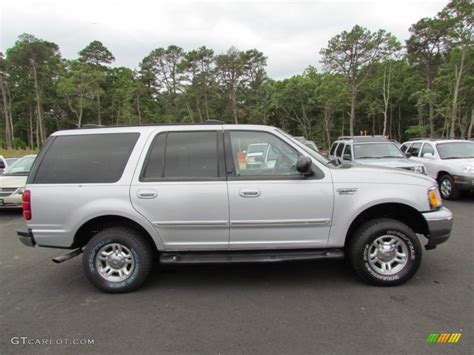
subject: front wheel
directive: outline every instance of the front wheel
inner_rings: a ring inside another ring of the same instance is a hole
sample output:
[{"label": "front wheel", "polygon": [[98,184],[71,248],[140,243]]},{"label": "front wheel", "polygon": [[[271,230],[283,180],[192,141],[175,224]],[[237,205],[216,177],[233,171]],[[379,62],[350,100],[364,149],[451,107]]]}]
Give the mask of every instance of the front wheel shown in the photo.
[{"label": "front wheel", "polygon": [[103,291],[111,293],[120,293],[132,291],[140,287],[146,279],[151,269],[153,260],[153,254],[150,245],[139,232],[131,229],[120,227],[111,227],[103,230],[96,234],[89,242],[84,250],[83,261],[83,268],[86,275],[89,280],[94,286]]},{"label": "front wheel", "polygon": [[459,198],[459,192],[452,177],[451,176],[446,174],[446,175],[441,176],[439,180],[439,187],[442,198],[448,200],[454,200]]},{"label": "front wheel", "polygon": [[352,266],[358,276],[367,283],[380,286],[392,286],[399,285],[409,280],[416,272],[420,266],[422,254],[422,249],[418,238],[413,230],[405,224],[396,220],[384,218],[370,221],[362,225],[357,231],[348,247],[348,252]]}]

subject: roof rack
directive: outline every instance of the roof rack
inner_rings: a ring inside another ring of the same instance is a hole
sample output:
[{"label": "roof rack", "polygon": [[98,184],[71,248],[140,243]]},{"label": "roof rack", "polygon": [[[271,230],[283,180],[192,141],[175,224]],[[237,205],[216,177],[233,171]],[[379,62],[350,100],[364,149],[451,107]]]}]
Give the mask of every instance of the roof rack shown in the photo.
[{"label": "roof rack", "polygon": [[366,136],[341,136],[337,139],[340,140],[353,140],[353,142],[386,142],[387,140],[384,136],[380,135],[368,135]]},{"label": "roof rack", "polygon": [[166,126],[181,125],[179,126],[186,125],[221,125],[226,124],[225,122],[218,120],[208,120],[204,122],[199,122],[191,123],[187,122],[183,123],[150,123],[138,125],[110,125],[110,126],[94,124],[86,124],[78,128],[79,129],[83,129],[106,128],[114,128],[129,127],[152,126]]}]

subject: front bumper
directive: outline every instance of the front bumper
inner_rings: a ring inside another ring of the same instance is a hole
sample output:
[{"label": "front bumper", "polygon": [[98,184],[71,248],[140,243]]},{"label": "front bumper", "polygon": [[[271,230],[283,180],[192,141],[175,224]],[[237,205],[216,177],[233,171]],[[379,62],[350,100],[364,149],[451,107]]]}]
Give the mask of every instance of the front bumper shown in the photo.
[{"label": "front bumper", "polygon": [[453,175],[453,179],[458,190],[474,190],[474,177],[472,176]]},{"label": "front bumper", "polygon": [[423,213],[423,216],[427,222],[429,234],[428,238],[429,240],[427,245],[425,246],[427,250],[436,248],[437,245],[445,242],[449,237],[452,229],[453,223],[453,215],[451,211],[445,207],[441,207],[438,211],[427,212]]},{"label": "front bumper", "polygon": [[30,228],[26,231],[22,230],[17,230],[17,234],[19,238],[20,241],[25,245],[30,247],[34,247],[36,244],[33,234]]}]

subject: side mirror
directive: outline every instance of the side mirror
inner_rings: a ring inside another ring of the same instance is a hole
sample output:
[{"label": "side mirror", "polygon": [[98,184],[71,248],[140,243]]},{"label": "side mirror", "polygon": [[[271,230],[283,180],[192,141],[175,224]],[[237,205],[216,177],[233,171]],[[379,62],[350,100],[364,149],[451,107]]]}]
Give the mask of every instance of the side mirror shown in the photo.
[{"label": "side mirror", "polygon": [[405,153],[406,158],[411,158],[412,155],[410,154],[412,153],[406,152]]},{"label": "side mirror", "polygon": [[343,160],[351,161],[351,155],[349,154],[344,154],[343,156]]},{"label": "side mirror", "polygon": [[431,153],[424,153],[423,156],[423,158],[432,159],[434,158],[434,155]]},{"label": "side mirror", "polygon": [[311,171],[312,162],[311,158],[310,158],[307,156],[300,156],[297,161],[296,166],[297,171],[306,176],[308,176],[312,175],[312,169]]}]

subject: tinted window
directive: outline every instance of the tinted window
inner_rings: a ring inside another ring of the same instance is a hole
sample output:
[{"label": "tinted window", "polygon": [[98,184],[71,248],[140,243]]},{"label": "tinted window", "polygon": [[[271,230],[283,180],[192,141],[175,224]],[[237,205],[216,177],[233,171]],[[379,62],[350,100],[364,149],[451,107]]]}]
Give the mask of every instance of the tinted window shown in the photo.
[{"label": "tinted window", "polygon": [[147,162],[142,174],[141,181],[155,181],[163,177],[164,165],[164,156],[166,140],[166,133],[161,133],[156,136],[152,144],[149,154],[147,158]]},{"label": "tinted window", "polygon": [[401,145],[400,149],[404,154],[406,152],[408,145],[404,144],[402,145]]},{"label": "tinted window", "polygon": [[333,144],[330,150],[330,155],[334,155],[335,150],[337,145],[337,143],[333,143]]},{"label": "tinted window", "polygon": [[[144,180],[152,181],[161,178],[204,178],[209,177],[213,178],[218,177],[218,164],[217,131],[208,131],[206,132],[170,132],[166,134],[162,134],[166,140],[166,146],[163,153],[162,147],[163,143],[159,136],[149,156],[149,165],[145,169]],[[164,165],[162,161],[164,153]]]},{"label": "tinted window", "polygon": [[434,153],[434,148],[428,143],[424,143],[421,155],[422,158],[424,154],[429,153],[433,155],[434,157],[435,151]]},{"label": "tinted window", "polygon": [[344,151],[343,156],[347,154],[352,157],[352,151],[350,143],[349,145],[348,143],[345,147]]},{"label": "tinted window", "polygon": [[344,143],[340,143],[338,147],[337,146],[336,155],[337,157],[341,157],[344,147]]},{"label": "tinted window", "polygon": [[119,180],[127,163],[129,157],[139,136],[139,133],[114,133],[112,134],[96,134],[63,136],[59,136],[55,138],[45,155],[38,169],[34,178],[34,183],[111,183]]},{"label": "tinted window", "polygon": [[413,143],[408,150],[408,151],[411,155],[415,157],[418,156],[421,146],[422,143]]}]

